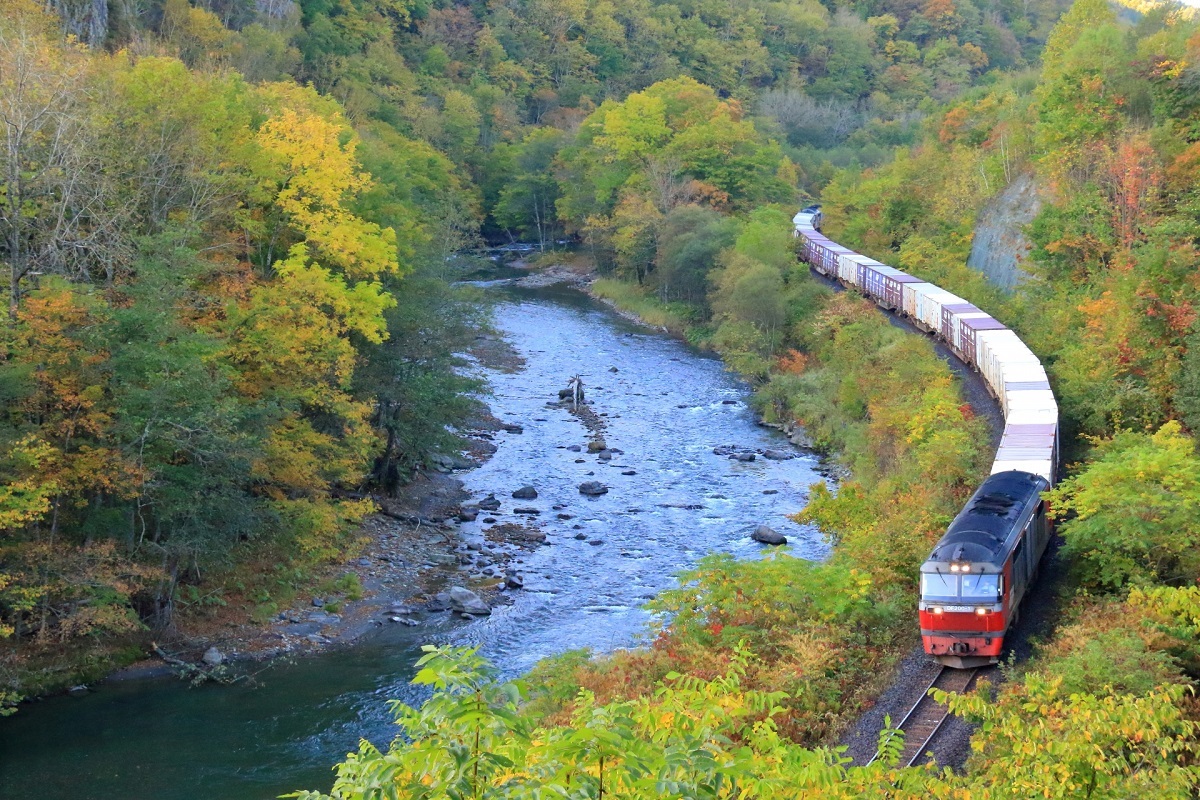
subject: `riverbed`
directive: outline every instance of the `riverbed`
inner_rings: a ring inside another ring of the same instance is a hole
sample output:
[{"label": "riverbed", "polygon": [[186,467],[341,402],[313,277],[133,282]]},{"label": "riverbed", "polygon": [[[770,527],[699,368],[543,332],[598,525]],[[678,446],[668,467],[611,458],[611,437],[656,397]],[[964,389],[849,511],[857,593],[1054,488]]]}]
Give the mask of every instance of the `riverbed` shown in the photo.
[{"label": "riverbed", "polygon": [[[266,798],[299,788],[329,789],[333,766],[364,737],[383,746],[396,735],[385,700],[421,701],[408,683],[421,643],[477,644],[507,676],[521,673],[545,656],[584,646],[599,652],[635,645],[649,618],[641,606],[706,553],[724,551],[741,558],[759,558],[765,548],[748,535],[763,523],[788,536],[791,555],[820,560],[829,548],[816,531],[786,518],[803,507],[809,485],[821,479],[815,456],[792,448],[780,433],[758,425],[746,404],[748,387],[724,370],[719,360],[632,322],[569,287],[522,288],[506,283],[493,286],[496,326],[526,362],[519,371],[488,370],[492,412],[512,429],[495,434],[496,453],[482,466],[458,476],[476,501],[494,492],[502,508],[456,529],[462,547],[483,545],[488,526],[519,522],[545,532],[546,544],[514,555],[525,584],[490,616],[468,621],[443,612],[420,615],[420,627],[384,626],[349,647],[273,665],[253,687],[188,686],[172,678],[105,683],[84,697],[58,697],[24,707],[12,718],[0,720],[0,798],[110,798]],[[555,400],[571,375],[580,375],[612,459],[586,452],[594,433]],[[726,444],[744,451],[786,451],[794,459],[739,461],[712,452]],[[607,486],[609,493],[589,499],[578,492],[579,483],[595,480]],[[510,493],[527,484],[538,490],[536,500],[513,500]]]}]

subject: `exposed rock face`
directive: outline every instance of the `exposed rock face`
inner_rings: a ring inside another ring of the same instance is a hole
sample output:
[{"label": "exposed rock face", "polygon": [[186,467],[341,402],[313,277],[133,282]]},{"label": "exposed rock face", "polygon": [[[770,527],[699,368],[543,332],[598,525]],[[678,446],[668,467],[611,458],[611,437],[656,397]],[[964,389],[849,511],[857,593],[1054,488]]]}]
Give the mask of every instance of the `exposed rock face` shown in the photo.
[{"label": "exposed rock face", "polygon": [[456,586],[449,589],[450,605],[453,610],[467,614],[480,616],[491,614],[491,609],[477,594],[463,587]]},{"label": "exposed rock face", "polygon": [[759,525],[751,535],[752,539],[761,543],[772,545],[783,545],[787,543],[787,538],[783,535],[764,525]]},{"label": "exposed rock face", "polygon": [[61,16],[65,32],[75,36],[81,41],[89,45],[95,46],[103,44],[107,35],[110,9],[108,0],[52,0],[50,6]]},{"label": "exposed rock face", "polygon": [[580,484],[579,489],[580,493],[589,496],[597,496],[605,494],[610,490],[598,481],[588,481]]},{"label": "exposed rock face", "polygon": [[1030,223],[1040,210],[1042,203],[1040,188],[1031,174],[1022,174],[1014,179],[1002,192],[992,199],[979,215],[967,265],[981,272],[995,285],[1012,290],[1025,275],[1020,262],[1031,245],[1024,234],[1024,227]]}]

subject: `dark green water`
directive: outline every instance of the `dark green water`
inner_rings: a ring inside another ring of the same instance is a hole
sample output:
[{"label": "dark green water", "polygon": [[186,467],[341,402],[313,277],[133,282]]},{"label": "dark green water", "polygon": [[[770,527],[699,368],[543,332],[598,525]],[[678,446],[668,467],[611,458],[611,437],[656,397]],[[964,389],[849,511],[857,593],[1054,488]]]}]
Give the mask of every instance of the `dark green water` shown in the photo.
[{"label": "dark green water", "polygon": [[[828,550],[817,533],[786,519],[804,505],[808,486],[820,478],[810,455],[783,461],[736,462],[713,453],[714,447],[733,443],[752,449],[790,447],[778,433],[758,426],[744,401],[747,390],[715,361],[659,334],[631,325],[575,291],[507,291],[496,309],[496,323],[528,362],[522,372],[490,374],[496,416],[523,425],[524,434],[497,434],[497,453],[481,468],[459,475],[475,499],[494,491],[511,515],[511,490],[533,483],[549,545],[521,555],[526,587],[489,617],[466,623],[441,614],[426,614],[420,627],[385,626],[351,648],[274,666],[259,676],[257,687],[190,687],[174,679],[107,682],[85,697],[59,697],[22,707],[17,715],[0,721],[0,800],[184,800],[208,798],[259,800],[303,788],[329,790],[333,766],[364,737],[383,747],[397,734],[385,701],[421,702],[408,683],[421,643],[475,644],[507,674],[519,674],[547,655],[582,646],[604,651],[632,644],[648,619],[641,606],[705,553],[723,550],[745,559],[763,551],[747,534],[763,522],[789,535],[793,554],[820,559]],[[545,406],[570,375],[582,373],[596,411],[605,415],[607,443],[624,451],[609,463],[567,448],[587,443],[587,431],[566,410]],[[579,495],[578,483],[593,478],[611,487],[609,494],[590,500]],[[459,526],[460,547],[483,540],[483,521]],[[561,522],[552,511],[557,504],[573,517]]]},{"label": "dark green water", "polygon": [[387,698],[420,702],[407,682],[420,649],[416,641],[372,641],[352,648],[278,665],[259,675],[257,687],[191,687],[173,678],[103,684],[94,694],[83,698],[58,697],[22,708],[18,715],[4,721],[0,745],[0,796],[8,800],[23,798],[156,798],[162,800],[197,798],[266,798],[299,788],[328,789],[333,779],[330,767],[356,746],[361,736],[383,746],[396,735],[385,704]]}]

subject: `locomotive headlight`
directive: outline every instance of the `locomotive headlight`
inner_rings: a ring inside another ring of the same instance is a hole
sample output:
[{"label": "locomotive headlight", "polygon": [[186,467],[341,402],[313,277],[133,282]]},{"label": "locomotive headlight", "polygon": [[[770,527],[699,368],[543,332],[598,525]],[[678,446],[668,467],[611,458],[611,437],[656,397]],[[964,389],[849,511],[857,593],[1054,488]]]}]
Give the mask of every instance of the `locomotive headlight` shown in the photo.
[{"label": "locomotive headlight", "polygon": [[959,570],[959,565],[957,564],[951,564],[950,567],[950,571],[953,573],[957,573]]},{"label": "locomotive headlight", "polygon": [[975,613],[979,616],[984,616],[988,615],[992,613],[991,609],[984,607],[976,607]]},{"label": "locomotive headlight", "polygon": [[939,606],[935,606],[930,609],[932,614],[936,615],[940,615],[944,613],[944,609]]}]

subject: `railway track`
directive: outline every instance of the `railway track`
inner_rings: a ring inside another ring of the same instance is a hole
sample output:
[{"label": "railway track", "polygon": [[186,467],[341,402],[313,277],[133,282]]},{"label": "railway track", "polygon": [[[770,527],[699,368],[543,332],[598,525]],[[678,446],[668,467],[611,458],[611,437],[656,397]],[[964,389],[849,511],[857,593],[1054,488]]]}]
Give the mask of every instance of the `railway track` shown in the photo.
[{"label": "railway track", "polygon": [[[905,733],[904,747],[901,752],[899,766],[912,766],[926,752],[932,740],[949,715],[947,707],[935,701],[928,693],[933,689],[959,693],[967,690],[978,673],[978,669],[956,669],[943,667],[928,685],[907,713],[895,727]],[[872,763],[879,757],[878,752],[868,763]]]}]

